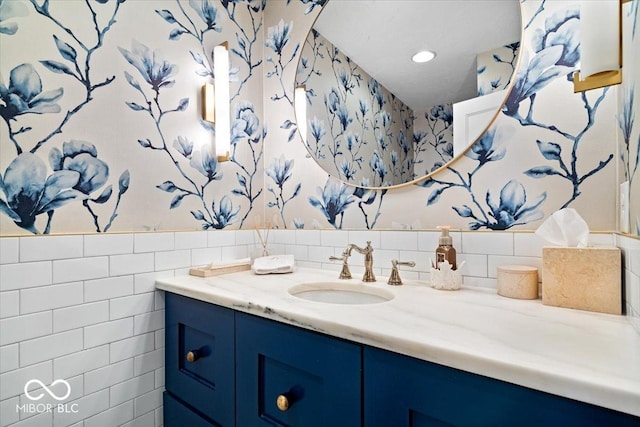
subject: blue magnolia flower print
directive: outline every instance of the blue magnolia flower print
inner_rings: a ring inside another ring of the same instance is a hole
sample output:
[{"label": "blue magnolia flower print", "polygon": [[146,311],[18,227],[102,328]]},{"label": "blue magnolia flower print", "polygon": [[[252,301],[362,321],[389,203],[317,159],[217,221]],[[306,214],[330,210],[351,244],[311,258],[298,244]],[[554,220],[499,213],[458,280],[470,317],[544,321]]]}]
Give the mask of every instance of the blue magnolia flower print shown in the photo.
[{"label": "blue magnolia flower print", "polygon": [[398,140],[398,145],[401,149],[405,156],[408,154],[411,149],[411,147],[406,136],[404,131],[400,131],[398,135],[397,142]]},{"label": "blue magnolia flower print", "polygon": [[385,110],[384,109],[381,113],[381,117],[382,125],[385,129],[386,128],[390,125],[391,121],[391,115]]},{"label": "blue magnolia flower print", "polygon": [[354,165],[345,158],[343,158],[339,166],[339,170],[343,177],[348,181],[354,179],[357,172],[357,171]]},{"label": "blue magnolia flower print", "polygon": [[579,8],[569,8],[553,14],[545,20],[544,29],[538,29],[534,34],[532,38],[532,44],[535,52],[539,52],[551,46],[563,46],[562,54],[555,65],[573,67],[580,61],[579,50],[580,43],[579,38]]},{"label": "blue magnolia flower print", "polygon": [[348,107],[341,103],[336,111],[336,115],[338,119],[341,126],[342,131],[346,131],[347,127],[351,124],[353,120],[350,116],[350,112]]},{"label": "blue magnolia flower print", "polygon": [[294,160],[286,160],[283,153],[279,158],[273,160],[271,166],[266,171],[267,176],[271,178],[278,187],[282,188],[287,180],[291,177]]},{"label": "blue magnolia flower print", "polygon": [[390,154],[390,159],[391,163],[395,168],[398,164],[399,160],[399,156],[397,152],[398,151],[393,150]]},{"label": "blue magnolia flower print", "polygon": [[39,157],[31,153],[22,153],[13,160],[6,170],[4,176],[0,176],[0,188],[5,198],[0,200],[0,210],[7,215],[20,227],[34,233],[40,233],[35,226],[35,220],[38,215],[52,211],[75,200],[88,198],[83,194],[74,188],[78,183],[80,176],[78,172],[70,170],[61,170],[47,176],[46,165]]},{"label": "blue magnolia flower print", "polygon": [[283,19],[281,19],[278,24],[278,25],[268,28],[267,36],[265,41],[265,45],[275,51],[278,55],[282,54],[283,49],[289,40],[289,37],[293,24],[294,23],[290,22],[285,24]]},{"label": "blue magnolia flower print", "polygon": [[[304,14],[306,15],[312,12],[316,6],[323,7],[327,0],[300,0],[302,4],[306,4],[309,6],[305,9]],[[287,3],[288,4],[290,0],[288,0]]]},{"label": "blue magnolia flower print", "polygon": [[218,26],[216,22],[217,16],[217,8],[211,4],[210,0],[189,0],[189,4],[192,9],[195,10],[198,15],[207,26],[207,30],[213,30],[217,32],[221,32],[222,28]]},{"label": "blue magnolia flower print", "polygon": [[368,81],[368,85],[369,91],[376,101],[378,105],[378,109],[381,109],[385,102],[384,99],[384,95],[381,87],[376,80],[372,78]]},{"label": "blue magnolia flower print", "polygon": [[[431,110],[431,117],[437,120],[441,120],[445,125],[445,129],[452,125],[453,117],[452,108],[448,108],[444,105],[436,105]],[[429,118],[427,114],[427,118]]]},{"label": "blue magnolia flower print", "polygon": [[222,229],[231,224],[238,213],[240,208],[239,207],[233,212],[233,204],[230,198],[225,195],[220,201],[220,205],[219,209],[216,209],[215,202],[212,202],[212,209],[214,217],[216,221],[214,228]]},{"label": "blue magnolia flower print", "polygon": [[340,68],[338,71],[338,81],[345,92],[352,92],[352,90],[355,86],[351,79],[351,74],[347,73],[347,72],[344,68]]},{"label": "blue magnolia flower print", "polygon": [[346,145],[348,150],[351,151],[356,147],[360,145],[361,141],[361,138],[359,134],[354,134],[350,131],[346,136]]},{"label": "blue magnolia flower print", "polygon": [[328,179],[323,188],[318,187],[319,198],[309,197],[309,201],[311,205],[319,209],[324,215],[330,224],[336,228],[341,228],[341,224],[336,224],[337,216],[342,216],[349,205],[354,202],[353,193],[349,187],[341,184],[336,180]]},{"label": "blue magnolia flower print", "polygon": [[[482,137],[464,154],[468,157],[478,161],[482,165],[488,162],[501,160],[506,154],[504,147],[494,148],[494,144],[496,128],[494,126],[482,135]],[[453,150],[451,147],[451,155]]]},{"label": "blue magnolia flower print", "polygon": [[562,58],[564,50],[563,46],[559,45],[555,45],[546,48],[540,51],[529,61],[527,52],[523,51],[522,54],[521,62],[529,65],[520,69],[511,90],[508,95],[502,110],[505,115],[512,116],[517,115],[520,103],[538,92],[556,78],[568,74],[573,68],[566,66],[556,65]]},{"label": "blue magnolia flower print", "polygon": [[[453,143],[451,142],[447,142],[442,149],[442,154],[447,157],[449,158],[453,158],[454,154],[453,149]],[[503,150],[502,157],[497,157],[490,159],[493,160],[498,160],[503,157],[504,157],[504,148]]]},{"label": "blue magnolia flower print", "polygon": [[372,170],[380,179],[381,184],[384,183],[384,179],[388,172],[387,168],[384,161],[377,150],[374,150],[372,157],[370,161],[370,166]]},{"label": "blue magnolia flower print", "polygon": [[[526,191],[522,184],[515,179],[508,182],[502,189],[500,193],[499,201],[494,201],[489,189],[486,195],[486,201],[491,210],[490,214],[496,221],[488,224],[489,228],[495,230],[505,230],[517,225],[521,225],[531,221],[542,219],[544,215],[542,211],[538,210],[540,206],[545,200],[547,196],[546,192],[541,195],[529,206],[527,206],[527,200]],[[471,228],[476,229],[473,224]]]},{"label": "blue magnolia flower print", "polygon": [[324,136],[326,132],[324,121],[318,119],[315,115],[309,123],[310,125],[310,130],[313,137],[316,141],[320,141]]},{"label": "blue magnolia flower print", "polygon": [[63,89],[59,88],[54,90],[43,92],[42,83],[39,75],[31,64],[24,63],[12,69],[10,73],[9,87],[5,86],[4,81],[0,75],[0,98],[3,102],[0,105],[0,114],[6,122],[20,115],[27,114],[34,114],[57,113],[61,111],[60,106],[55,103],[63,94]]},{"label": "blue magnolia flower print", "polygon": [[421,144],[427,137],[427,135],[425,131],[421,130],[418,130],[414,132],[413,136],[413,140],[414,146]]},{"label": "blue magnolia flower print", "polygon": [[173,86],[175,81],[171,79],[177,72],[178,68],[177,65],[168,62],[158,57],[155,51],[143,44],[133,40],[132,43],[132,52],[121,47],[118,48],[127,61],[136,68],[147,83],[149,83],[154,91],[158,92],[160,88]]},{"label": "blue magnolia flower print", "polygon": [[209,182],[222,179],[222,173],[217,170],[218,162],[216,157],[211,155],[209,147],[203,146],[199,152],[193,153],[190,162],[191,167],[192,167],[206,177]]},{"label": "blue magnolia flower print", "polygon": [[341,99],[337,89],[336,88],[332,88],[328,95],[325,95],[325,103],[328,108],[330,113],[333,114],[338,110],[341,105]]},{"label": "blue magnolia flower print", "polygon": [[369,110],[369,106],[366,100],[362,99],[360,99],[359,102],[359,110],[361,117],[365,117]]},{"label": "blue magnolia flower print", "polygon": [[378,134],[376,137],[377,143],[379,148],[383,151],[384,151],[387,149],[389,141],[387,141],[384,134]]},{"label": "blue magnolia flower print", "polygon": [[173,146],[180,154],[186,158],[191,158],[192,153],[193,151],[194,145],[193,141],[188,140],[187,138],[182,136],[178,136],[176,140],[174,140]]},{"label": "blue magnolia flower print", "polygon": [[353,194],[355,198],[361,199],[359,203],[363,203],[366,205],[370,205],[375,201],[376,197],[376,192],[367,188],[371,186],[370,183],[369,178],[364,178],[359,182],[359,186],[354,189]]},{"label": "blue magnolia flower print", "polygon": [[107,164],[101,160],[97,158],[97,148],[92,144],[88,142],[74,140],[63,143],[63,148],[61,152],[58,148],[53,148],[50,152],[49,157],[50,165],[54,171],[69,170],[77,172],[80,176],[79,180],[73,188],[87,195],[100,188],[107,182],[109,175],[109,168]]},{"label": "blue magnolia flower print", "polygon": [[252,142],[256,143],[260,140],[261,134],[259,118],[255,113],[254,106],[250,102],[242,101],[235,107],[231,133],[231,143],[235,144],[239,141],[247,138]]},{"label": "blue magnolia flower print", "polygon": [[0,0],[0,33],[10,35],[14,35],[18,30],[18,25],[13,22],[5,22],[10,18],[28,16],[28,10],[24,4],[14,1]]}]

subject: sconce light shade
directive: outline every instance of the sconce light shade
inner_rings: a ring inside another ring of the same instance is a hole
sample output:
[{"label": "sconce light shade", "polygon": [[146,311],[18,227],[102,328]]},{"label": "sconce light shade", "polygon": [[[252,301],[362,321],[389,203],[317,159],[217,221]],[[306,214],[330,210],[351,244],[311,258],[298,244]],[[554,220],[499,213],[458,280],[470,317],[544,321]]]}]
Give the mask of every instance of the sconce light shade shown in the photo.
[{"label": "sconce light shade", "polygon": [[622,63],[621,52],[621,5],[624,0],[581,0],[580,5],[580,71],[574,74],[574,92],[578,92],[621,83],[621,67]]},{"label": "sconce light shade", "polygon": [[294,95],[294,106],[298,129],[301,135],[303,141],[306,145],[307,133],[307,107],[306,92],[306,88],[304,85],[295,88]]},{"label": "sconce light shade", "polygon": [[230,95],[229,72],[229,56],[228,47],[226,43],[214,47],[214,62],[215,94],[215,131],[216,135],[215,144],[218,161],[228,161],[230,157]]},{"label": "sconce light shade", "polygon": [[580,71],[583,78],[589,77],[600,72],[616,70],[619,68],[619,35],[620,30],[618,12],[619,3],[615,1],[587,0],[580,3],[580,32],[581,36],[580,55],[581,67]]}]

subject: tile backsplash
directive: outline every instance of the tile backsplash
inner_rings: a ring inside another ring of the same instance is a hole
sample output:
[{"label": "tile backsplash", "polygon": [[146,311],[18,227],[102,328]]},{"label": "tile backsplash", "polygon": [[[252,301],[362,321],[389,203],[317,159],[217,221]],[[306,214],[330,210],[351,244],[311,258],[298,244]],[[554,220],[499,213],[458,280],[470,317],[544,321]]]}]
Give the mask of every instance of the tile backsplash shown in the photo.
[{"label": "tile backsplash", "polygon": [[[230,231],[165,232],[142,234],[77,235],[0,238],[0,427],[46,426],[162,426],[162,393],[164,385],[164,296],[154,286],[156,278],[188,273],[188,267],[216,261],[247,257],[261,248],[256,231]],[[415,268],[401,267],[403,279],[429,280],[430,260],[438,242],[439,231],[269,230],[268,247],[271,253],[294,253],[298,265],[339,271],[341,263],[328,261],[330,255],[340,255],[348,242],[365,246],[367,239],[373,243],[375,275],[388,276],[392,259],[417,262]],[[466,260],[463,270],[465,286],[496,287],[496,266],[508,264],[524,264],[540,267],[543,242],[532,233],[486,232],[452,232],[459,263]],[[640,239],[604,233],[590,236],[593,245],[621,247],[624,256],[625,308],[629,319],[640,333]],[[47,386],[57,379],[67,380],[72,391],[67,403],[76,404],[77,412],[59,413],[27,411],[23,405],[30,403],[24,393],[25,383],[35,378]],[[363,257],[355,253],[350,260],[353,275],[363,273]]]}]

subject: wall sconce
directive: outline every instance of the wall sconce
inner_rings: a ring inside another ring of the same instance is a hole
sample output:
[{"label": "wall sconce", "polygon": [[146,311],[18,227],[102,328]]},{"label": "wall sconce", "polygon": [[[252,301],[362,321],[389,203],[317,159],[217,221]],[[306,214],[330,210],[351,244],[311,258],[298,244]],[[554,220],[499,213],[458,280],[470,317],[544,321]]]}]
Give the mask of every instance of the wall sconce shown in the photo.
[{"label": "wall sconce", "polygon": [[216,154],[218,162],[228,161],[230,157],[230,94],[229,71],[229,61],[228,44],[225,42],[213,48],[214,70],[214,74],[215,80],[214,84],[205,84],[202,88],[202,115],[204,120],[215,123],[215,140]]},{"label": "wall sconce", "polygon": [[303,141],[306,145],[307,135],[307,109],[306,90],[306,86],[302,85],[303,86],[296,87],[294,91],[294,106],[298,129],[300,132]]},{"label": "wall sconce", "polygon": [[574,86],[574,93],[622,83],[622,4],[630,0],[581,0],[580,5],[580,71],[575,72],[573,76]]}]

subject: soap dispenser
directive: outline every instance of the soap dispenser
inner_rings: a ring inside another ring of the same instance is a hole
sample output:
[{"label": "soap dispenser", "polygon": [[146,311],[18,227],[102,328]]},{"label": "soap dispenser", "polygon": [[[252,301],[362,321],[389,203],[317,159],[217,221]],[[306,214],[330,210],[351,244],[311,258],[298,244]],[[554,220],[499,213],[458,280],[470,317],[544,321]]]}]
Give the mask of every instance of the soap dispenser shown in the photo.
[{"label": "soap dispenser", "polygon": [[441,235],[439,238],[439,244],[436,250],[436,268],[440,270],[440,265],[446,260],[451,266],[452,270],[456,270],[456,251],[452,245],[452,238],[449,234],[450,226],[438,226],[437,228],[441,230]]}]

